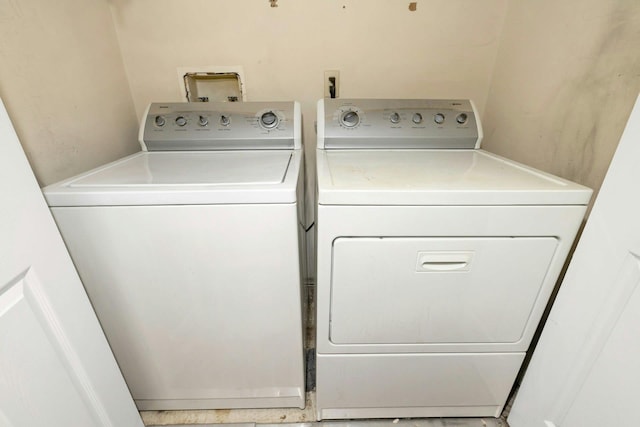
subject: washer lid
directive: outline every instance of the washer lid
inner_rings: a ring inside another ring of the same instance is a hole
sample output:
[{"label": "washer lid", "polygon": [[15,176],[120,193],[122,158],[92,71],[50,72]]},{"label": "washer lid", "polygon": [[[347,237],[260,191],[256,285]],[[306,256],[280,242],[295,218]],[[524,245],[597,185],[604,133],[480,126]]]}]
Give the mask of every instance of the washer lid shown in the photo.
[{"label": "washer lid", "polygon": [[317,150],[318,188],[318,203],[324,205],[585,205],[589,202],[592,191],[588,188],[480,150]]},{"label": "washer lid", "polygon": [[142,205],[173,204],[290,203],[296,203],[296,187],[301,156],[300,150],[272,150],[254,151],[245,150],[241,151],[201,152],[140,152],[104,166],[44,188],[43,192],[50,206]]}]

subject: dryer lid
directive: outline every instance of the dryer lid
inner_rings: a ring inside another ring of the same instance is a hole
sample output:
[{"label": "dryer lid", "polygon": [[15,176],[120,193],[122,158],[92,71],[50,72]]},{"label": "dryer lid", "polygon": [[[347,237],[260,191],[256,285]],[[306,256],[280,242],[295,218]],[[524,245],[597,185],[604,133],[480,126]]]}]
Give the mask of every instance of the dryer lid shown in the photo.
[{"label": "dryer lid", "polygon": [[296,199],[296,187],[301,155],[300,150],[274,150],[238,151],[198,152],[141,152],[42,189],[50,206],[138,205],[175,204],[283,203],[294,203]]},{"label": "dryer lid", "polygon": [[480,150],[317,150],[318,184],[318,203],[324,205],[487,205],[585,205],[589,202],[592,191],[588,188]]}]

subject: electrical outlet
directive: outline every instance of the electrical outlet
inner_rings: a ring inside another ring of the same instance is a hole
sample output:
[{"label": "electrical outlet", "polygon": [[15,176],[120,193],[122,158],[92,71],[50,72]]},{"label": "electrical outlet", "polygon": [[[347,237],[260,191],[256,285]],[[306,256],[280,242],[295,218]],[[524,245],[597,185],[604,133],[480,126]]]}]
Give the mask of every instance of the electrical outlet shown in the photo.
[{"label": "electrical outlet", "polygon": [[324,98],[338,98],[339,94],[340,72],[337,70],[330,70],[324,72]]}]

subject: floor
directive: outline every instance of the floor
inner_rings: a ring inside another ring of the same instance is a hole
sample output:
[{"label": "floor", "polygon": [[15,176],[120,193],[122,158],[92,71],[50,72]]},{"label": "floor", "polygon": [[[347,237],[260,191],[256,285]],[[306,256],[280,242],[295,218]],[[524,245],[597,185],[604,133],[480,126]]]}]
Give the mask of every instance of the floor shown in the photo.
[{"label": "floor", "polygon": [[[317,422],[294,422],[284,421],[279,423],[275,422],[250,421],[244,422],[237,421],[227,424],[228,427],[508,427],[508,424],[503,419],[487,418],[431,418],[427,419],[411,419],[365,420],[327,421]],[[197,423],[199,427],[219,427],[219,423],[214,421],[202,424],[198,422],[189,422],[181,424],[145,424],[149,426],[184,427],[196,425]]]},{"label": "floor", "polygon": [[309,392],[305,409],[291,408],[257,409],[194,410],[184,411],[142,411],[141,416],[146,426],[209,424],[255,424],[307,423],[315,421],[315,408],[314,393]]},{"label": "floor", "polygon": [[408,419],[328,421],[317,422],[315,412],[315,362],[314,358],[315,352],[315,287],[307,284],[307,323],[305,345],[307,353],[307,388],[305,409],[291,408],[257,409],[227,409],[205,410],[169,411],[140,411],[145,426],[160,426],[185,427],[197,425],[201,427],[212,427],[221,424],[228,424],[228,427],[255,427],[257,423],[261,427],[285,427],[281,424],[288,424],[288,427],[509,427],[504,419],[486,418],[454,418]]},{"label": "floor", "polygon": [[261,427],[509,427],[504,419],[486,418],[450,418],[410,419],[327,421],[317,422],[315,415],[315,393],[308,391],[306,408],[302,410],[295,408],[257,409],[209,410],[177,411],[142,411],[141,415],[146,426],[165,426],[178,427],[198,425],[201,427],[214,426],[218,424],[231,424],[227,427],[253,427],[257,424]]},{"label": "floor", "polygon": [[[288,427],[504,427],[508,427],[504,421],[494,419],[468,418],[441,418],[439,419],[422,419],[400,420],[374,420],[352,421],[328,421],[308,423],[296,423],[288,424]],[[255,427],[256,423],[242,423],[240,424],[233,424],[233,427]],[[259,427],[282,427],[282,424],[260,424]],[[199,427],[219,427],[219,424],[200,424]],[[172,424],[164,427],[188,427],[184,424]]]}]

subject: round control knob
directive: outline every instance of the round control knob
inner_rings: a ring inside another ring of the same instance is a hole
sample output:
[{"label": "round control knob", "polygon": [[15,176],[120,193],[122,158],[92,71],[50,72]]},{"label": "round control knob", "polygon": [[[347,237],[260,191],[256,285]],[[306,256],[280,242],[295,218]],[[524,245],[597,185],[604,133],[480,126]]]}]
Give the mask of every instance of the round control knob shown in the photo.
[{"label": "round control knob", "polygon": [[421,114],[419,113],[415,113],[412,118],[413,123],[418,124],[420,124],[423,120],[423,118]]},{"label": "round control knob", "polygon": [[154,121],[156,126],[160,127],[164,126],[166,122],[164,117],[159,115],[157,116],[156,116]]},{"label": "round control knob", "polygon": [[436,113],[434,116],[434,121],[436,124],[440,124],[444,123],[445,119],[445,118],[444,114],[440,113]]},{"label": "round control knob", "polygon": [[396,124],[400,122],[400,117],[398,113],[397,112],[393,112],[390,116],[390,122]]},{"label": "round control knob", "polygon": [[260,124],[264,127],[268,129],[276,128],[279,122],[277,115],[274,112],[270,111],[265,113],[260,117]]},{"label": "round control knob", "polygon": [[182,116],[178,116],[175,120],[175,122],[178,126],[182,127],[186,125],[187,124],[187,120],[186,118]]},{"label": "round control knob", "polygon": [[203,127],[208,125],[208,118],[205,116],[200,115],[199,118],[198,124]]},{"label": "round control knob", "polygon": [[349,128],[354,127],[358,125],[360,121],[360,118],[357,112],[353,111],[345,111],[341,116],[340,120],[341,124]]},{"label": "round control knob", "polygon": [[460,113],[456,118],[457,123],[462,124],[466,123],[468,119],[468,117],[466,113]]},{"label": "round control knob", "polygon": [[230,123],[230,119],[229,117],[225,115],[221,115],[219,122],[222,126],[228,126]]}]

